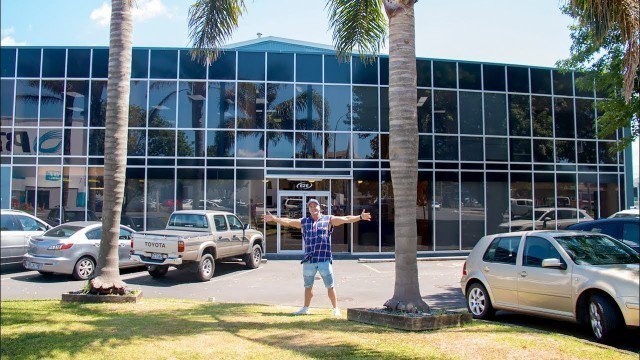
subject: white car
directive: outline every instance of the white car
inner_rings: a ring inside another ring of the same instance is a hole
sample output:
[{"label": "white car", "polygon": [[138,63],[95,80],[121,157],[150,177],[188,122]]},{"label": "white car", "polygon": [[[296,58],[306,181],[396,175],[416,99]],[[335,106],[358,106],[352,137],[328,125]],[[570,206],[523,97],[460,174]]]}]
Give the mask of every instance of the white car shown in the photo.
[{"label": "white car", "polygon": [[628,210],[623,210],[615,213],[608,217],[611,218],[636,218],[640,217],[640,209],[626,209]]},{"label": "white car", "polygon": [[0,264],[4,265],[6,264],[21,263],[23,255],[27,252],[29,241],[31,237],[40,235],[52,227],[42,220],[23,211],[17,210],[2,209],[0,213],[0,233],[1,239],[0,260]]},{"label": "white car", "polygon": [[582,209],[578,210],[574,208],[536,208],[533,214],[529,213],[515,219],[512,219],[510,223],[506,221],[498,226],[501,232],[551,229],[549,230],[562,229],[579,222],[593,220],[593,218]]}]

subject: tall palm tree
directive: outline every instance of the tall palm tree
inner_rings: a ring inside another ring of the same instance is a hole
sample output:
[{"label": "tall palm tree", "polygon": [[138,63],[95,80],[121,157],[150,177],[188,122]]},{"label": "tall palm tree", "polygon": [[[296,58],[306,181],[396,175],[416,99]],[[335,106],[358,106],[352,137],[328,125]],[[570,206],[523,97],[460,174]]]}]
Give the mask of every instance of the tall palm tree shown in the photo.
[{"label": "tall palm tree", "polygon": [[[418,141],[416,90],[415,31],[414,5],[418,0],[327,0],[330,26],[333,31],[333,42],[340,60],[348,59],[352,51],[357,50],[364,61],[379,51],[389,31],[389,62],[390,152],[391,173],[393,184],[395,213],[396,271],[394,296],[384,304],[388,308],[413,312],[428,310],[428,306],[420,297],[416,256],[417,252],[416,206]],[[237,27],[239,19],[247,9],[243,0],[199,0],[192,5],[189,12],[189,36],[194,49],[193,55],[208,63],[216,59],[220,47],[224,45]]]},{"label": "tall palm tree", "polygon": [[120,277],[119,266],[118,246],[120,219],[123,204],[126,172],[127,138],[132,52],[132,39],[133,27],[131,7],[133,0],[112,0],[107,91],[107,99],[104,162],[104,189],[102,229],[102,235],[96,272],[97,276],[90,281],[90,293],[99,294],[125,294],[126,286]]},{"label": "tall palm tree", "polygon": [[596,38],[596,43],[601,43],[610,33],[619,32],[620,39],[627,45],[623,56],[624,72],[624,91],[625,99],[629,102],[634,86],[634,80],[638,82],[638,68],[640,61],[640,3],[636,0],[567,0],[567,4],[577,17],[582,25],[592,29]]}]

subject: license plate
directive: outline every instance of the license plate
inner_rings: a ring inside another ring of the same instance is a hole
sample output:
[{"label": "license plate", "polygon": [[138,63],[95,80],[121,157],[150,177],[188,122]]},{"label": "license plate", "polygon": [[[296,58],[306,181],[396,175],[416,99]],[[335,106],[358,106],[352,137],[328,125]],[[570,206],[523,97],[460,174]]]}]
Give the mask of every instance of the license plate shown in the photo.
[{"label": "license plate", "polygon": [[159,253],[152,253],[151,255],[151,259],[158,260],[163,260],[163,254]]},{"label": "license plate", "polygon": [[42,268],[42,265],[37,263],[29,262],[27,262],[27,267],[28,269],[39,270]]}]

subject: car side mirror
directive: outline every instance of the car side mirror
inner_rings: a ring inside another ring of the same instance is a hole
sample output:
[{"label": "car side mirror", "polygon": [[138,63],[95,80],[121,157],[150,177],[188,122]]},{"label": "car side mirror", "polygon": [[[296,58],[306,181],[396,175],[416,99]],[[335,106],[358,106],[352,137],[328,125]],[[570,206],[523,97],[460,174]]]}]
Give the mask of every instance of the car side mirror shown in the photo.
[{"label": "car side mirror", "polygon": [[567,265],[556,258],[547,258],[549,259],[544,259],[541,264],[543,268],[556,268],[564,270],[566,270],[567,266]]},{"label": "car side mirror", "polygon": [[249,223],[245,223],[243,226],[244,231],[245,230],[249,230],[250,229],[250,225]]}]

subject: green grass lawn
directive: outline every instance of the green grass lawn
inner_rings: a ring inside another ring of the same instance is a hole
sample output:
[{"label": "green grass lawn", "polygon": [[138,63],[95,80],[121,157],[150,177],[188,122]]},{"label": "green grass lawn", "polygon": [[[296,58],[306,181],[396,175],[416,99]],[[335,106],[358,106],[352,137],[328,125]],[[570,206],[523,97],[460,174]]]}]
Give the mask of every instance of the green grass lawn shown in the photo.
[{"label": "green grass lawn", "polygon": [[146,299],[137,304],[91,304],[63,303],[57,300],[37,301],[1,301],[1,356],[2,360],[17,359],[288,359],[314,359],[337,358],[360,359],[467,359],[471,358],[496,359],[638,359],[638,356],[589,343],[572,337],[528,329],[517,326],[478,321],[464,327],[422,332],[408,332],[368,325],[330,317],[329,309],[313,309],[310,316],[293,316],[289,314],[295,308],[245,304],[222,304],[182,300]]}]

